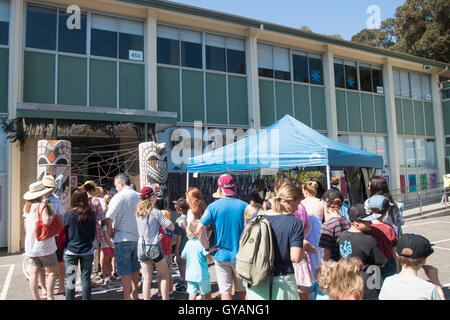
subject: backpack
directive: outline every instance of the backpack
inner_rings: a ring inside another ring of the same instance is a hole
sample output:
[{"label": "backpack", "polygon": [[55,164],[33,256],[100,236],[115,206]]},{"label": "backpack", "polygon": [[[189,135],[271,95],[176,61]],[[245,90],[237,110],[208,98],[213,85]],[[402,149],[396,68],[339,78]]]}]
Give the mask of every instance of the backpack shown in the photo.
[{"label": "backpack", "polygon": [[248,286],[255,286],[270,277],[269,296],[271,300],[272,293],[272,276],[274,265],[274,254],[272,234],[271,228],[268,220],[263,215],[258,213],[255,219],[249,221],[245,227],[239,243],[239,250],[236,256],[236,271],[237,277],[246,282]]}]

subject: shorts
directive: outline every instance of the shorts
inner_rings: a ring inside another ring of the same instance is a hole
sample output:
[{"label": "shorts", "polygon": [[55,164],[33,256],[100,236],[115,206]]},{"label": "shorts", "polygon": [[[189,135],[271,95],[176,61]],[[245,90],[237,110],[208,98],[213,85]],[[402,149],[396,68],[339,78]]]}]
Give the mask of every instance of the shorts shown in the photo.
[{"label": "shorts", "polygon": [[117,270],[117,274],[120,276],[126,276],[139,271],[141,267],[138,260],[137,251],[137,241],[126,241],[115,243],[115,254]]},{"label": "shorts", "polygon": [[226,262],[214,261],[215,265],[217,281],[219,288],[219,292],[222,294],[232,294],[233,281],[235,286],[235,291],[244,292],[245,288],[242,283],[241,279],[237,278],[235,266],[232,262]]},{"label": "shorts", "polygon": [[200,291],[201,296],[207,294],[211,292],[211,285],[209,280],[206,281],[198,282],[187,281],[188,286],[186,292],[193,295],[197,295]]},{"label": "shorts", "polygon": [[295,274],[290,274],[286,275],[277,276],[273,277],[272,295],[271,299],[270,299],[269,295],[269,291],[270,279],[266,279],[256,286],[252,286],[247,289],[247,294],[248,300],[292,300],[299,300],[298,290],[296,281]]},{"label": "shorts", "polygon": [[104,247],[103,249],[102,247],[102,251],[104,255],[105,256],[113,256],[114,254],[114,249],[110,247]]},{"label": "shorts", "polygon": [[45,256],[35,257],[27,257],[29,258],[29,262],[31,266],[39,267],[43,267],[50,268],[55,266],[58,264],[58,260],[55,252],[53,254]]}]

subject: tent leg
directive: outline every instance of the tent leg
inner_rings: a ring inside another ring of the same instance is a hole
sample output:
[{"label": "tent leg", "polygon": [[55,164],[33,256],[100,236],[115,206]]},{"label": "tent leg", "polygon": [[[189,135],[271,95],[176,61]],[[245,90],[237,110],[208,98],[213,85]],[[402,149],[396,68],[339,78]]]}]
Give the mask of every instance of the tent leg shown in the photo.
[{"label": "tent leg", "polygon": [[189,172],[186,172],[186,192],[189,188]]},{"label": "tent leg", "polygon": [[331,183],[330,179],[331,181],[330,172],[330,166],[327,165],[326,167],[327,181],[327,189],[330,189],[331,188],[331,184],[329,183]]}]

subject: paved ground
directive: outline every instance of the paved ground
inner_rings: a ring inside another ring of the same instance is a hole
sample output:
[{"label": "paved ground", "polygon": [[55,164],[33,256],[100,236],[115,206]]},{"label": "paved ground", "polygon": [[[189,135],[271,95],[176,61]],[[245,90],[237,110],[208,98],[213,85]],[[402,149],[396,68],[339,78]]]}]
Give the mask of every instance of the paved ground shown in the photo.
[{"label": "paved ground", "polygon": [[[450,300],[450,212],[438,211],[432,214],[426,214],[422,216],[411,215],[406,218],[406,222],[404,226],[404,233],[418,233],[428,238],[434,245],[435,252],[429,259],[427,263],[437,267],[439,271],[439,277],[444,288],[447,300]],[[28,282],[23,272],[22,265],[24,257],[22,253],[9,255],[6,251],[0,251],[0,300],[31,300],[31,295]],[[122,299],[122,294],[120,281],[107,285],[103,285],[93,288],[91,297],[95,300],[118,300]],[[213,299],[218,297],[218,289],[215,274],[214,265],[210,265],[210,271],[213,295]],[[187,300],[188,296],[184,293],[175,292],[174,299],[181,300]],[[177,282],[179,274],[175,266],[173,271],[174,283]],[[157,284],[154,280],[152,288],[152,294],[157,292]],[[78,284],[78,290],[76,299],[80,299],[80,288]],[[65,296],[56,296],[56,300],[63,300]],[[419,276],[426,279],[424,273],[420,271]],[[142,293],[138,296],[142,299]],[[241,299],[237,295],[235,299]],[[156,280],[156,273],[153,278]]]}]

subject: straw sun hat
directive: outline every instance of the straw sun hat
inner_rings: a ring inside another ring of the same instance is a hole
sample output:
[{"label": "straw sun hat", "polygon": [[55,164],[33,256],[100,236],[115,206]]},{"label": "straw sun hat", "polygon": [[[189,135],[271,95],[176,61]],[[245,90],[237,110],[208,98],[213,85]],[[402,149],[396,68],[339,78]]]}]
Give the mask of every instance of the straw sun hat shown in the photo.
[{"label": "straw sun hat", "polygon": [[42,196],[51,191],[53,191],[53,188],[51,188],[45,187],[42,181],[38,181],[29,185],[29,190],[23,195],[24,200],[28,200],[28,201],[36,199]]}]

